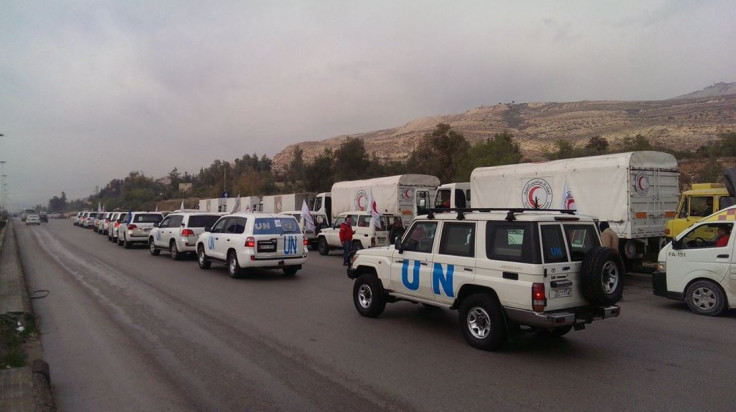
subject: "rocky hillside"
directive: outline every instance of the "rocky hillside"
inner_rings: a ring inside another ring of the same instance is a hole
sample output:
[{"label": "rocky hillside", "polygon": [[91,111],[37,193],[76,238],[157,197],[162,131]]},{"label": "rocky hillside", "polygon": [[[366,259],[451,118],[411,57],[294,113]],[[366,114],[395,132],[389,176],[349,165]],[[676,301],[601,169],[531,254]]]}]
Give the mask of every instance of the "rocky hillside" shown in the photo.
[{"label": "rocky hillside", "polygon": [[[736,131],[736,83],[719,83],[700,91],[668,100],[656,101],[586,101],[566,103],[541,103],[501,104],[479,107],[460,114],[428,117],[414,120],[401,127],[364,133],[354,133],[350,137],[363,139],[367,153],[374,153],[381,159],[404,160],[424,135],[431,132],[438,123],[443,122],[451,125],[453,129],[463,134],[472,143],[506,130],[512,133],[527,158],[531,160],[540,160],[543,148],[552,148],[556,139],[565,138],[581,145],[586,143],[590,137],[599,136],[614,144],[626,137],[641,134],[654,144],[693,150],[707,142],[717,139],[718,134],[727,131]],[[349,136],[339,136],[320,141],[305,142],[288,146],[274,157],[274,169],[283,171],[291,159],[295,146],[300,146],[304,152],[305,161],[309,162],[327,148],[336,148]]]}]

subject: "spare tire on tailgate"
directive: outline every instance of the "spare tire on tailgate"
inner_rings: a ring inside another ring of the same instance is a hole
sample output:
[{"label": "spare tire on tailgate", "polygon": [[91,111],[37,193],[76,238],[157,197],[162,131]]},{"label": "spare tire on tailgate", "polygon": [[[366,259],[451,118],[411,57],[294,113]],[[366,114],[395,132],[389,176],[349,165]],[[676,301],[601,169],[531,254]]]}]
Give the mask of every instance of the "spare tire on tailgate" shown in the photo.
[{"label": "spare tire on tailgate", "polygon": [[621,256],[614,249],[603,247],[596,247],[589,250],[584,257],[581,268],[581,287],[583,295],[591,304],[606,306],[615,304],[622,298],[624,275],[624,265]]}]

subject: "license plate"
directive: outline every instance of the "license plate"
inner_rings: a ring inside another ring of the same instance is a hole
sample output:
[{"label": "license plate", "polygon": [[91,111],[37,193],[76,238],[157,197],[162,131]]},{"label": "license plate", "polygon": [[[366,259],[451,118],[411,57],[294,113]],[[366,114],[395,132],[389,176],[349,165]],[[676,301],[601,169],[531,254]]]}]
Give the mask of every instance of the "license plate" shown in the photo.
[{"label": "license plate", "polygon": [[566,297],[568,297],[572,296],[572,290],[571,286],[566,288],[562,288],[552,289],[550,291],[550,299]]},{"label": "license plate", "polygon": [[258,246],[258,251],[261,252],[275,252],[276,250],[276,243],[273,243],[269,242],[267,243],[259,243]]}]

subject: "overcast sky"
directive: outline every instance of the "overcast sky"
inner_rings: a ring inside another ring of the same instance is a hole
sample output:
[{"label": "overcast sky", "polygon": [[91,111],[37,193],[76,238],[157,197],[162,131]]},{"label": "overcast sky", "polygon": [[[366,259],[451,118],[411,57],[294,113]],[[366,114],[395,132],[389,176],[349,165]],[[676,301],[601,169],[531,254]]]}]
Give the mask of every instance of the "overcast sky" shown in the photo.
[{"label": "overcast sky", "polygon": [[721,82],[736,82],[736,0],[693,1],[534,1],[448,0],[274,1],[76,0],[0,0],[0,135],[0,153],[8,196],[2,200],[13,209],[43,203],[64,191],[70,200],[89,196],[112,180],[138,170],[151,177],[162,177],[174,168],[194,174],[217,159],[232,161],[246,153],[273,156],[289,144],[400,126],[418,117],[462,112],[474,107],[502,102],[557,102],[587,100],[660,100],[688,93]]}]

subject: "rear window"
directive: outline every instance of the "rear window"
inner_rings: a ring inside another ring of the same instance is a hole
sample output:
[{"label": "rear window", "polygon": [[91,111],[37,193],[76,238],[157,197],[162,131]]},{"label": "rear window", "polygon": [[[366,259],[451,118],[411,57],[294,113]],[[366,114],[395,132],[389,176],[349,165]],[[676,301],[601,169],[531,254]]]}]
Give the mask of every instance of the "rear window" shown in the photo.
[{"label": "rear window", "polygon": [[256,218],[253,231],[254,235],[274,234],[279,235],[285,233],[300,233],[299,225],[293,217],[284,216],[282,217]]},{"label": "rear window", "polygon": [[212,227],[217,220],[221,217],[217,215],[197,215],[195,216],[190,216],[189,218],[188,227],[201,228],[208,227]]},{"label": "rear window", "polygon": [[568,248],[569,248],[572,261],[582,261],[587,251],[594,247],[600,246],[600,241],[594,226],[590,224],[565,224],[563,227],[566,235]]},{"label": "rear window", "polygon": [[487,223],[486,234],[486,255],[490,259],[529,263],[541,263],[541,258],[539,252],[537,237],[535,229],[535,225],[531,222],[500,222],[492,221]]},{"label": "rear window", "polygon": [[156,223],[160,222],[163,218],[162,215],[158,214],[136,214],[133,219],[133,223]]}]

